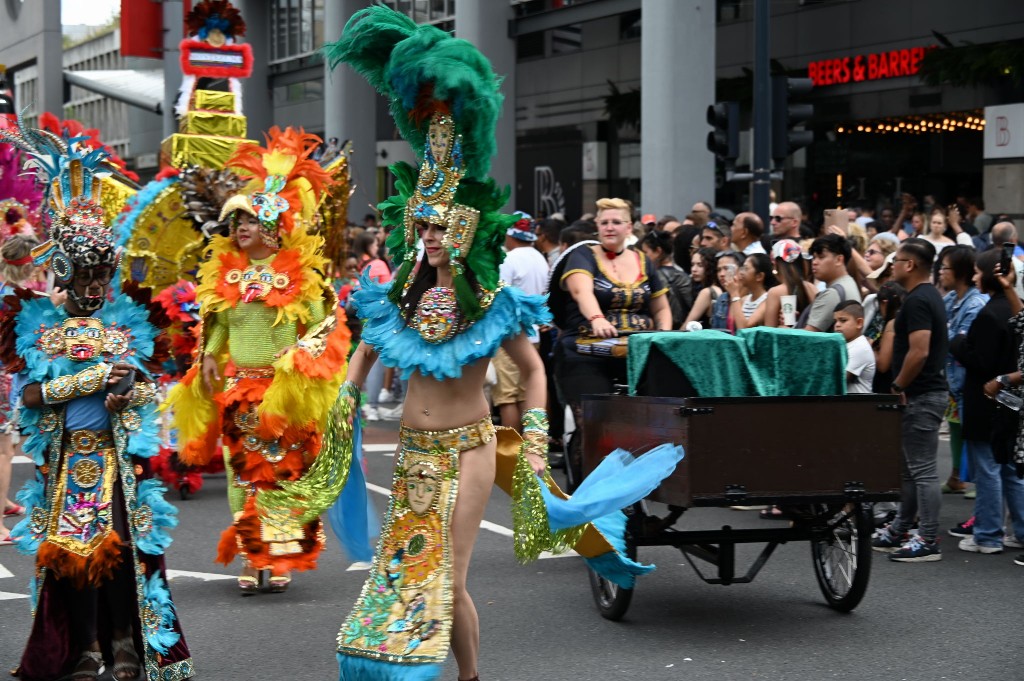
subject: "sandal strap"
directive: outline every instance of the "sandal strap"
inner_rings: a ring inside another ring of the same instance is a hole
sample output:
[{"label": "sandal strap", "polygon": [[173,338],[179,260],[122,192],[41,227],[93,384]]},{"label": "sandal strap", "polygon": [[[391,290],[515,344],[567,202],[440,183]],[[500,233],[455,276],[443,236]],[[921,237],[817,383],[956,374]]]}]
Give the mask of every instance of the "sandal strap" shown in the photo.
[{"label": "sandal strap", "polygon": [[119,652],[130,653],[138,658],[136,649],[132,638],[128,637],[128,638],[113,640],[111,643],[112,652],[117,653]]},{"label": "sandal strap", "polygon": [[104,659],[102,653],[98,651],[82,651],[79,660],[79,664],[87,659],[102,665]]}]

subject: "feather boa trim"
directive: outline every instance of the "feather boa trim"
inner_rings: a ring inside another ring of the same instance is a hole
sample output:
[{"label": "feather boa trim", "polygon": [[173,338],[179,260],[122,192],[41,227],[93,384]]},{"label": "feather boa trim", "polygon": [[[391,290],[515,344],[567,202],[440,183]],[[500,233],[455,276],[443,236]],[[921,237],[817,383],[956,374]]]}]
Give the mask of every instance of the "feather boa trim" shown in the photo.
[{"label": "feather boa trim", "polygon": [[173,409],[173,423],[178,432],[179,442],[183,444],[179,456],[181,461],[187,465],[205,466],[218,450],[217,443],[221,429],[221,411],[204,386],[200,372],[201,364],[196,362],[186,373],[182,380],[169,391],[167,399],[161,409]]},{"label": "feather boa trim", "polygon": [[110,580],[123,561],[123,554],[121,550],[122,540],[117,531],[112,531],[86,556],[78,555],[45,540],[40,546],[37,553],[37,566],[52,570],[60,579],[67,580],[79,590],[87,585],[97,587]]},{"label": "feather boa trim", "polygon": [[[280,436],[287,427],[301,427],[314,424],[321,432],[326,424],[328,412],[333,404],[346,371],[346,363],[350,345],[350,334],[344,311],[333,305],[334,314],[311,331],[274,363],[275,372],[274,377],[262,400],[259,410],[263,431],[269,436]],[[315,347],[317,351],[315,356],[311,352]]]},{"label": "feather boa trim", "polygon": [[400,308],[387,298],[389,284],[376,284],[365,276],[360,281],[361,289],[352,294],[359,316],[363,321],[362,339],[376,351],[383,364],[400,370],[403,379],[408,378],[415,370],[440,380],[461,377],[462,367],[485,357],[492,357],[503,341],[518,334],[527,332],[536,324],[546,324],[551,318],[546,306],[546,297],[529,295],[514,287],[502,286],[495,294],[493,302],[480,320],[444,343],[431,343],[424,340],[417,331],[407,326]]},{"label": "feather boa trim", "polygon": [[304,526],[304,538],[298,542],[302,549],[300,553],[272,556],[268,550],[268,545],[261,540],[261,519],[256,510],[255,497],[249,497],[238,520],[222,533],[218,546],[217,562],[227,565],[239,554],[243,554],[251,565],[257,569],[270,569],[274,575],[283,575],[291,571],[315,570],[322,546],[319,537],[321,531],[319,518]]}]

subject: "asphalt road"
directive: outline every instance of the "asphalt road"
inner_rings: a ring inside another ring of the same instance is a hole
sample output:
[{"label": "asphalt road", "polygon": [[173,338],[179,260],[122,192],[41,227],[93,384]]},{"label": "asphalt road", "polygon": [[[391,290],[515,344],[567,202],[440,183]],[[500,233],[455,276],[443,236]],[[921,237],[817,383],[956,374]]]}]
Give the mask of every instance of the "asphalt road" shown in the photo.
[{"label": "asphalt road", "polygon": [[[492,498],[474,558],[469,584],[480,612],[482,635],[480,673],[485,681],[598,679],[819,681],[824,679],[929,681],[943,679],[1019,680],[1022,676],[1020,604],[1024,569],[1013,564],[1015,551],[989,557],[957,551],[955,539],[946,537],[942,562],[898,565],[877,554],[867,595],[857,611],[845,616],[826,607],[819,592],[806,542],[781,546],[753,584],[722,587],[702,584],[677,551],[669,548],[643,548],[639,558],[658,565],[657,572],[642,578],[623,622],[604,621],[594,607],[583,562],[577,557],[550,558],[522,567],[513,558],[508,499],[498,490]],[[213,564],[217,536],[229,520],[223,476],[213,476],[198,495],[179,504],[181,522],[168,555],[168,568],[189,573],[175,576],[170,584],[200,676],[205,681],[239,681],[253,679],[337,679],[333,640],[343,618],[355,600],[366,572],[351,570],[332,540],[317,572],[299,574],[288,593],[240,598],[232,578],[237,567]],[[0,549],[0,665],[16,665],[31,621],[26,595],[31,560],[6,547]],[[698,508],[684,516],[682,528],[702,529],[765,525],[753,512]],[[379,451],[369,453],[370,483],[387,489],[393,458]],[[943,530],[968,517],[972,502],[946,495],[942,512]],[[366,440],[375,449],[397,441],[395,424],[371,424]],[[13,484],[18,487],[30,472],[29,464],[16,464]],[[443,679],[456,679],[455,665],[449,661]],[[740,570],[755,552],[740,550]],[[378,510],[385,498],[375,494]]]}]

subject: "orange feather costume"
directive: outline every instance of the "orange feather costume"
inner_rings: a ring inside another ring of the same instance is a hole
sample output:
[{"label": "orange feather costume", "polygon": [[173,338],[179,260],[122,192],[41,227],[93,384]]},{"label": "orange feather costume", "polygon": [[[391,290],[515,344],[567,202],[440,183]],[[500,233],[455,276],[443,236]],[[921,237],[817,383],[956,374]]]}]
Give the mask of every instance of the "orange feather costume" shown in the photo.
[{"label": "orange feather costume", "polygon": [[[239,553],[256,569],[269,569],[277,576],[293,570],[314,569],[324,537],[318,518],[302,525],[291,513],[261,514],[255,504],[257,491],[276,489],[281,481],[299,480],[317,457],[328,412],[344,376],[350,337],[345,317],[322,273],[329,271],[322,253],[323,239],[307,230],[329,176],[310,156],[320,140],[299,130],[271,128],[265,148],[252,144],[241,147],[227,165],[252,176],[247,192],[226,201],[223,215],[233,214],[231,235],[213,238],[200,272],[197,293],[202,319],[196,361],[169,396],[181,445],[181,461],[201,466],[220,453],[219,438],[230,452],[229,486],[234,522],[220,537],[217,560],[228,565]],[[234,230],[240,213],[247,213],[259,219],[261,241],[274,251],[270,257],[255,261],[238,245]],[[201,373],[204,356],[215,358],[225,382],[212,396],[205,388]]]}]

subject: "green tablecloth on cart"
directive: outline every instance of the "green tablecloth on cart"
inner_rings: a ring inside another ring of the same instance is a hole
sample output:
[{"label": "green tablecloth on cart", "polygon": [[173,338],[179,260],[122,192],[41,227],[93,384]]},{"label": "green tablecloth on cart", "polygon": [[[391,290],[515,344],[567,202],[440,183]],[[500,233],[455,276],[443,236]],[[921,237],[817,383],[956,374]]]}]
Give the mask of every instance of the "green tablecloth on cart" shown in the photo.
[{"label": "green tablecloth on cart", "polygon": [[688,379],[701,397],[845,395],[846,342],[838,333],[817,333],[781,328],[757,327],[742,330],[735,336],[712,330],[692,332],[666,332],[637,334],[630,337],[628,349],[628,377],[630,394],[636,394],[636,387],[642,376],[652,348],[656,348],[673,362]]}]

